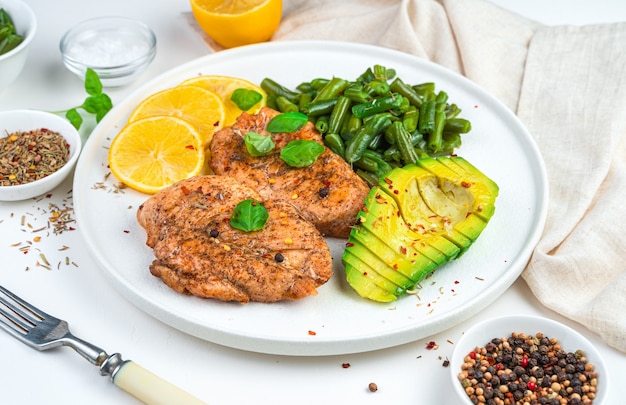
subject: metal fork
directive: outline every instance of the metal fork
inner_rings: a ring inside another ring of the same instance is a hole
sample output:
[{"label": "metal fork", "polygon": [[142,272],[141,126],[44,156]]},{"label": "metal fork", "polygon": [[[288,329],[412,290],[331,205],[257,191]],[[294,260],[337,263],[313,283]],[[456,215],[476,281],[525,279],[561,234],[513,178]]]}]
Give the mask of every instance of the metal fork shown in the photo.
[{"label": "metal fork", "polygon": [[70,332],[68,323],[64,320],[56,318],[38,309],[0,285],[0,327],[20,341],[33,348],[41,351],[63,346],[68,346],[72,348],[91,363],[99,367],[101,376],[109,376],[114,384],[143,402],[150,405],[171,404],[205,404],[203,402],[184,391],[129,360],[123,360],[119,352],[109,355],[102,349],[90,343],[76,337]]}]

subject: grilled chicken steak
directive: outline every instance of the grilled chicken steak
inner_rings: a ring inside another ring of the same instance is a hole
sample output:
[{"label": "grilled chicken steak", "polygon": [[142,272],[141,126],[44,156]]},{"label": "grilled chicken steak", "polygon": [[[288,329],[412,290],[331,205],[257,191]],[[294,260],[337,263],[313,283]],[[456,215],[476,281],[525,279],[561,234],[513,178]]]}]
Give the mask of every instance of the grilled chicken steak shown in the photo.
[{"label": "grilled chicken steak", "polygon": [[256,191],[264,198],[295,205],[305,218],[312,222],[323,235],[347,238],[369,190],[368,186],[350,167],[345,161],[327,148],[312,166],[301,168],[293,168],[284,163],[279,155],[281,149],[292,140],[299,139],[313,140],[323,144],[321,136],[311,123],[307,123],[301,130],[293,133],[277,133],[272,135],[276,146],[274,151],[262,157],[251,156],[247,151],[244,141],[245,134],[251,131],[263,135],[269,135],[265,128],[270,120],[279,113],[269,108],[263,108],[257,115],[242,114],[233,125],[215,133],[210,144],[211,159],[209,164],[214,173],[232,177]]},{"label": "grilled chicken steak", "polygon": [[[323,237],[313,225],[301,217],[298,211],[288,202],[265,199],[253,190],[234,179],[224,176],[209,175],[194,177],[180,182],[155,194],[139,207],[137,214],[138,223],[147,231],[147,245],[153,248],[156,258],[150,266],[151,273],[173,289],[181,293],[227,301],[246,302],[250,301],[271,302],[301,298],[316,293],[316,288],[326,282],[332,275],[332,261],[329,249]],[[269,218],[264,228],[258,231],[246,232],[233,228],[229,221],[236,204],[247,199],[254,199],[262,203],[268,211]]]}]

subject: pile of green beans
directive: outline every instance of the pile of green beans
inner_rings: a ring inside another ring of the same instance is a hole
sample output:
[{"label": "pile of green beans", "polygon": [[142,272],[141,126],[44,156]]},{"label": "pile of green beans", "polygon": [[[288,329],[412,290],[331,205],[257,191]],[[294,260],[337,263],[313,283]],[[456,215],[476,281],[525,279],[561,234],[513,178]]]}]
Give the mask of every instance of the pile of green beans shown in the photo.
[{"label": "pile of green beans", "polygon": [[302,83],[292,90],[269,78],[262,79],[261,86],[267,94],[267,106],[282,112],[298,111],[305,114],[322,135],[325,145],[351,165],[358,174],[371,185],[375,185],[391,169],[413,163],[421,158],[452,154],[461,144],[461,135],[471,131],[471,122],[458,116],[462,110],[455,104],[449,103],[447,92],[435,89],[435,83],[430,82],[412,85],[406,83],[396,76],[396,70],[378,65],[369,68],[353,81],[337,77],[328,78],[318,78]]}]

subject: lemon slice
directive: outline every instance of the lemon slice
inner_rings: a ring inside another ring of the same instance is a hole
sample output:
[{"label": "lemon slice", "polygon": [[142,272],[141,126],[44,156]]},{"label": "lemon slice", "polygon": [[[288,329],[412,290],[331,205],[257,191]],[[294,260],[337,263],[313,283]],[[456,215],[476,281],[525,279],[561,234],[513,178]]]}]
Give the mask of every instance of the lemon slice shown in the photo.
[{"label": "lemon slice", "polygon": [[232,93],[237,89],[242,88],[255,91],[259,93],[263,96],[262,100],[245,112],[253,114],[257,113],[260,109],[266,105],[266,95],[263,89],[257,85],[244,79],[234,77],[217,75],[202,75],[185,80],[178,86],[197,86],[215,93],[220,96],[224,103],[225,114],[224,127],[234,123],[239,115],[243,112],[231,99]]},{"label": "lemon slice", "polygon": [[219,44],[227,48],[267,41],[272,37],[280,22],[282,15],[282,0],[190,0],[192,12],[196,21],[206,34]]},{"label": "lemon slice", "polygon": [[113,140],[109,149],[108,160],[111,172],[123,183],[132,188],[141,192],[152,194],[178,181],[191,177],[200,173],[204,165],[205,155],[201,136],[194,126],[179,118],[168,116],[160,116],[141,119],[130,123],[123,127]]},{"label": "lemon slice", "polygon": [[144,118],[160,116],[171,116],[181,118],[194,126],[201,136],[205,146],[209,143],[214,132],[220,129],[223,125],[225,117],[225,107],[221,96],[209,90],[196,86],[176,86],[155,93],[145,99],[134,109],[129,118],[130,123]]}]

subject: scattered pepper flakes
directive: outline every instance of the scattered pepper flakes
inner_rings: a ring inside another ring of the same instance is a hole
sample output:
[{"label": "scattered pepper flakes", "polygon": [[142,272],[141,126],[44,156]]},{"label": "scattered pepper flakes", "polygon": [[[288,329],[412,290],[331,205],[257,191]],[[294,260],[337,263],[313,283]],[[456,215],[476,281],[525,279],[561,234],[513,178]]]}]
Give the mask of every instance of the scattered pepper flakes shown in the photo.
[{"label": "scattered pepper flakes", "polygon": [[352,365],[349,363],[342,363],[342,368],[346,369],[350,367]]},{"label": "scattered pepper flakes", "polygon": [[308,335],[313,336],[317,335],[316,334],[316,332],[311,330],[310,330],[308,331]]}]

